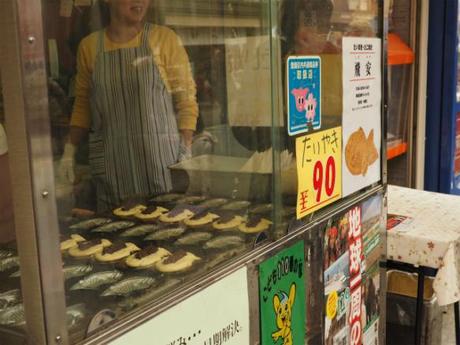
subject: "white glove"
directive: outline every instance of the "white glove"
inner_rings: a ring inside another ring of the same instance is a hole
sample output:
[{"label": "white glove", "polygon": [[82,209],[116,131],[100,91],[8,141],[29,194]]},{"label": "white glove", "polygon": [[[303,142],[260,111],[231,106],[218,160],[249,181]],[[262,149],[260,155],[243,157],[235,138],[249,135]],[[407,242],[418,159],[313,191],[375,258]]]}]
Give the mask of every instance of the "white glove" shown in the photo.
[{"label": "white glove", "polygon": [[181,137],[179,148],[178,160],[179,162],[193,158],[192,157],[192,152],[191,147],[186,145]]},{"label": "white glove", "polygon": [[59,180],[65,182],[74,183],[75,179],[74,169],[75,161],[74,157],[76,150],[76,146],[70,143],[66,143],[64,148],[64,152],[61,159],[59,163],[58,172],[58,176]]}]

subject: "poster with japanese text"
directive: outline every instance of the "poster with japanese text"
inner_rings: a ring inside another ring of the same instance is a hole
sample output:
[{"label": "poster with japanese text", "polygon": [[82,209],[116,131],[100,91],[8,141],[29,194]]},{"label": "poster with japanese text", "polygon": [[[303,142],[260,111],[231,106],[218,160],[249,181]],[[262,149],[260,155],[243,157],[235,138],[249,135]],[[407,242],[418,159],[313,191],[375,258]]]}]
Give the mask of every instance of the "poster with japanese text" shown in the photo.
[{"label": "poster with japanese text", "polygon": [[287,61],[287,93],[288,125],[288,133],[292,136],[321,128],[321,58],[317,56],[290,56]]},{"label": "poster with japanese text", "polygon": [[382,243],[382,233],[385,233],[385,219],[383,211],[383,196],[379,194],[368,199],[362,203],[363,245],[364,254],[366,261],[366,267],[372,267],[380,258],[382,251],[381,245]]},{"label": "poster with japanese text", "polygon": [[341,171],[342,173],[342,136],[340,127],[336,127],[330,129],[303,136],[296,139],[296,158],[298,183],[297,204],[297,219],[300,219],[311,213],[324,207],[341,198],[342,182]]},{"label": "poster with japanese text", "polygon": [[365,269],[362,280],[362,287],[363,303],[361,320],[363,325],[363,345],[377,345],[379,340],[379,322],[381,310],[380,305],[381,292],[380,269],[380,261],[382,254],[382,237],[386,232],[385,227],[386,223],[383,206],[383,195],[379,194],[365,200],[362,204],[362,231],[364,259],[364,267]]},{"label": "poster with japanese text", "polygon": [[242,268],[166,311],[113,341],[110,345],[210,345],[218,344],[235,345],[250,345],[249,312],[249,302],[247,272],[247,268]]},{"label": "poster with japanese text", "polygon": [[[370,267],[368,267],[363,277],[363,314],[362,318],[363,326],[363,332],[366,333],[370,329],[371,329],[375,322],[378,321],[380,314],[380,268],[378,260]],[[374,344],[373,342],[370,343]]]},{"label": "poster with japanese text", "polygon": [[343,196],[346,196],[374,183],[380,181],[381,175],[381,42],[378,38],[344,37],[342,42],[343,46],[343,115],[342,119],[343,135],[343,165],[342,169],[343,181]]},{"label": "poster with japanese text", "polygon": [[349,269],[348,236],[349,229],[348,222],[348,213],[334,218],[325,230],[323,258],[324,278],[325,314],[325,331],[324,336],[325,344],[349,344],[349,325],[347,319],[350,307],[350,289],[349,284],[350,276]]},{"label": "poster with japanese text", "polygon": [[282,251],[259,265],[259,289],[261,332],[261,345],[281,345],[285,344],[296,345],[304,345],[305,341],[306,307],[305,303],[306,299],[305,284],[305,265],[304,242],[300,241],[294,245]]},{"label": "poster with japanese text", "polygon": [[377,319],[370,325],[369,326],[365,332],[363,338],[363,345],[378,345],[379,343],[379,320]]},{"label": "poster with japanese text", "polygon": [[382,209],[383,197],[378,194],[353,207],[346,212],[335,217],[330,221],[325,229],[323,253],[325,320],[324,342],[328,345],[345,345],[378,344],[378,321],[380,313],[380,272],[379,261],[381,253],[381,236],[380,232],[384,226],[383,207]]}]

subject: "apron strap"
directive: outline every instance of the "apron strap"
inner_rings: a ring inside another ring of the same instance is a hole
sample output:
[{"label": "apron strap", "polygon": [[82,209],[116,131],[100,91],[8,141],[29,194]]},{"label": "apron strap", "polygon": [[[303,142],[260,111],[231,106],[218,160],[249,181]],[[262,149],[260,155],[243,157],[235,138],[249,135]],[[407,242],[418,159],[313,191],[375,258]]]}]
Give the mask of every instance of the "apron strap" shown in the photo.
[{"label": "apron strap", "polygon": [[98,38],[97,47],[96,56],[104,52],[104,45],[105,35],[106,29],[103,29],[99,31]]},{"label": "apron strap", "polygon": [[[141,39],[141,46],[145,48],[149,48],[150,47],[149,42],[149,35],[151,27],[151,23],[145,22],[144,27]],[[97,46],[97,51],[96,55],[97,55],[104,52],[104,48],[105,34],[106,29],[99,30]]]},{"label": "apron strap", "polygon": [[149,40],[149,35],[151,27],[151,24],[147,22],[144,25],[144,27],[141,39],[141,46],[145,48],[150,49]]}]

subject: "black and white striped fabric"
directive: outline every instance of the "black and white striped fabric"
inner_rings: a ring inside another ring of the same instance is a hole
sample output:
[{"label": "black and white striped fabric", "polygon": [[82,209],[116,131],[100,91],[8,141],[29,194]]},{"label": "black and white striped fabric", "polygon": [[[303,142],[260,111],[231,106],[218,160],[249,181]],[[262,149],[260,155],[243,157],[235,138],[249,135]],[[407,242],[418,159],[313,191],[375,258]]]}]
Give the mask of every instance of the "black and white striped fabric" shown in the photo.
[{"label": "black and white striped fabric", "polygon": [[92,78],[91,112],[92,118],[92,132],[90,138],[90,164],[97,188],[99,211],[118,205],[123,200],[133,197],[163,193],[172,189],[171,176],[167,167],[178,160],[180,138],[171,94],[167,89],[155,63],[148,39],[150,30],[154,29],[148,22],[143,29],[140,47],[120,49],[106,52],[104,48],[104,39],[105,31],[100,32],[95,66]]}]

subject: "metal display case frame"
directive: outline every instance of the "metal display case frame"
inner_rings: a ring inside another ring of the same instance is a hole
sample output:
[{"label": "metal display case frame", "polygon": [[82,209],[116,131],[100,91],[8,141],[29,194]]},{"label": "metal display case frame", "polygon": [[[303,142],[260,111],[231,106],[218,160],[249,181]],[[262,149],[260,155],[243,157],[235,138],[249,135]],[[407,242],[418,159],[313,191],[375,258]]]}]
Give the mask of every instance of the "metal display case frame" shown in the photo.
[{"label": "metal display case frame", "polygon": [[[14,205],[16,217],[16,230],[21,269],[21,281],[29,343],[34,344],[66,345],[70,343],[66,324],[64,283],[59,246],[59,230],[56,207],[47,95],[47,83],[41,0],[0,0],[0,27],[3,39],[0,61],[9,146]],[[83,344],[105,344],[182,301],[227,275],[244,266],[248,266],[251,319],[251,344],[259,344],[258,263],[294,242],[305,239],[312,230],[329,219],[371,196],[382,193],[384,202],[384,216],[386,212],[386,194],[387,172],[386,162],[383,158],[381,166],[381,181],[318,212],[295,231],[274,242],[264,243],[259,247],[201,278],[199,283],[195,280],[184,284],[178,294],[164,298],[137,309],[112,325],[85,340]],[[386,35],[388,28],[388,1],[379,0],[380,33],[382,37],[382,134],[381,157],[386,157],[386,117],[387,107]],[[381,269],[381,319],[380,343],[385,344],[385,292],[386,273]],[[283,106],[277,97],[281,91],[272,84],[274,110]],[[280,175],[275,168],[273,193],[279,193],[278,187]],[[381,262],[385,261],[386,243],[384,233],[381,241],[382,253]],[[280,80],[278,68],[272,68],[272,79],[274,84]],[[272,1],[271,21],[276,21],[275,1]],[[278,65],[276,54],[272,54],[272,66]],[[275,155],[275,167],[278,162]]]}]

